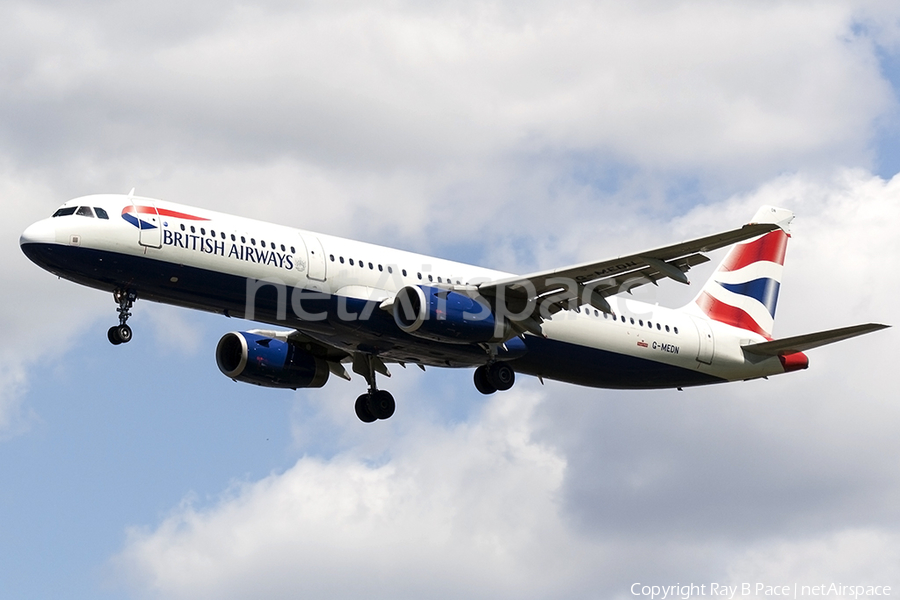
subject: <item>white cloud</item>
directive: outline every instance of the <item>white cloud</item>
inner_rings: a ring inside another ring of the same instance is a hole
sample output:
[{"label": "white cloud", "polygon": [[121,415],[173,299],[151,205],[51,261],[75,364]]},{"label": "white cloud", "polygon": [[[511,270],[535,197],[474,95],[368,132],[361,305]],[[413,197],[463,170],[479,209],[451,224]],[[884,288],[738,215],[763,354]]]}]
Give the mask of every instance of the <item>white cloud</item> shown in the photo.
[{"label": "white cloud", "polygon": [[366,2],[292,7],[237,5],[210,22],[178,18],[182,35],[153,37],[158,19],[132,23],[125,33],[108,22],[117,12],[12,5],[7,10],[11,110],[23,118],[5,127],[5,138],[33,147],[24,134],[44,116],[58,138],[52,144],[69,152],[88,139],[91,155],[106,160],[123,153],[250,161],[290,155],[306,162],[381,172],[408,168],[432,170],[448,163],[474,165],[524,153],[559,155],[586,152],[650,168],[762,174],[814,164],[863,161],[873,119],[893,107],[891,92],[879,74],[870,38],[851,29],[858,14],[844,2],[808,4],[710,3],[583,3],[568,5],[500,3],[375,6]]},{"label": "white cloud", "polygon": [[[26,406],[21,405],[22,394],[28,389],[29,371],[35,368],[44,369],[66,352],[75,336],[84,330],[101,313],[104,306],[96,304],[94,292],[63,282],[33,265],[21,252],[18,245],[19,235],[33,222],[48,216],[61,202],[53,198],[45,182],[17,173],[20,177],[8,176],[0,178],[0,202],[5,216],[0,222],[0,252],[5,257],[0,270],[4,282],[0,289],[0,328],[3,332],[5,343],[0,348],[0,439],[25,431],[37,416]],[[0,160],[0,169],[9,173],[8,165]],[[106,307],[113,314],[111,302]]]},{"label": "white cloud", "polygon": [[583,569],[589,555],[597,557],[591,543],[577,543],[556,511],[556,495],[566,464],[554,450],[531,440],[530,415],[540,396],[518,392],[491,399],[477,423],[443,428],[421,423],[383,449],[390,459],[373,462],[352,449],[327,461],[306,456],[287,472],[238,486],[209,510],[181,507],[154,532],[131,532],[129,547],[118,560],[132,572],[135,582],[161,597],[244,597],[253,590],[274,597],[360,597],[434,596],[461,597],[533,596],[568,586],[572,568]]},{"label": "white cloud", "polygon": [[[900,571],[900,535],[865,529],[847,529],[836,533],[811,539],[774,542],[762,548],[752,548],[729,565],[727,572],[731,585],[751,582],[751,594],[734,596],[751,598],[760,597],[764,593],[757,593],[757,583],[766,581],[770,585],[789,585],[793,595],[793,585],[797,583],[798,595],[803,591],[799,586],[829,586],[833,584],[847,586],[892,586],[891,596],[896,592]],[[854,597],[853,593],[830,594],[834,597]],[[856,597],[867,597],[864,592]]]}]

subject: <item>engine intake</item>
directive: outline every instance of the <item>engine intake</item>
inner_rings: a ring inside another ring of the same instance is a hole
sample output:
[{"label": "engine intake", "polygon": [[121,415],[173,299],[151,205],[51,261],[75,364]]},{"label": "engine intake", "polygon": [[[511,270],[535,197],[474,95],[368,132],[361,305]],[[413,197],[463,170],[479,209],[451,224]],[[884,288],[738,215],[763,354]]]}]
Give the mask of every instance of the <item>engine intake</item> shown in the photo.
[{"label": "engine intake", "polygon": [[399,290],[394,300],[393,309],[394,320],[401,330],[417,337],[448,343],[473,343],[484,342],[505,338],[505,326],[501,327],[498,335],[496,319],[488,306],[465,295],[456,292],[428,286],[407,286]]},{"label": "engine intake", "polygon": [[322,387],[327,381],[329,374],[329,369],[326,361],[312,355],[293,344],[274,338],[250,332],[232,332],[224,335],[218,343],[216,350],[216,359],[218,367],[223,374],[232,379],[265,387],[297,389],[302,388]]}]

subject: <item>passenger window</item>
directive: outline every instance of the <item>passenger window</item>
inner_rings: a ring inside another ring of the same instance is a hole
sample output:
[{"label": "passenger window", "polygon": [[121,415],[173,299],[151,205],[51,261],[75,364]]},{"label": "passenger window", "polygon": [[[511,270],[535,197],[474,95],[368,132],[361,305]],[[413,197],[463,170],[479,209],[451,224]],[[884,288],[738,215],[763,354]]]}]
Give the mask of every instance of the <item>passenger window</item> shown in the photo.
[{"label": "passenger window", "polygon": [[670,329],[668,325],[665,326],[665,331],[668,332],[670,332]]},{"label": "passenger window", "polygon": [[192,225],[191,224],[190,229],[192,234],[195,233],[196,233],[195,227]]},{"label": "passenger window", "polygon": [[277,249],[275,243],[271,243],[270,241],[270,248],[273,250]]},{"label": "passenger window", "polygon": [[342,257],[339,257],[339,262],[342,264],[344,264],[345,260],[344,262],[344,257],[340,256]]},{"label": "passenger window", "polygon": [[350,258],[349,260],[349,264],[352,266],[354,266],[354,259]]},{"label": "passenger window", "polygon": [[251,236],[250,241],[251,239],[251,245],[256,245],[256,241],[254,237],[253,239]]},{"label": "passenger window", "polygon": [[633,318],[630,318],[630,323],[633,325],[635,322]]},{"label": "passenger window", "polygon": [[226,234],[223,232],[221,232],[220,235],[222,240],[226,239]]},{"label": "passenger window", "polygon": [[201,235],[206,235],[206,233],[205,228],[201,228]]},{"label": "passenger window", "polygon": [[331,262],[335,262],[335,258],[333,254],[331,254],[330,256],[329,254],[330,260]]},{"label": "passenger window", "polygon": [[389,266],[387,268],[389,274],[392,274],[393,272],[392,268],[393,267]]},{"label": "passenger window", "polygon": [[265,248],[266,244],[264,240],[260,240],[260,243],[261,247]]},{"label": "passenger window", "polygon": [[368,266],[370,270],[374,270],[374,268],[373,263],[369,262],[368,265]]},{"label": "passenger window", "polygon": [[246,239],[245,236],[242,235],[241,238],[240,237],[242,243],[244,244],[246,243]]},{"label": "passenger window", "polygon": [[281,251],[284,252],[286,251],[285,245],[283,244],[281,244],[280,247]]},{"label": "passenger window", "polygon": [[180,224],[180,227],[181,231],[185,231],[186,228],[184,224]]},{"label": "passenger window", "polygon": [[232,235],[230,236],[232,241],[235,242],[236,240],[236,236],[234,234],[230,234]]},{"label": "passenger window", "polygon": [[292,246],[290,248],[292,254],[295,254],[296,252],[295,248],[296,247]]},{"label": "passenger window", "polygon": [[438,283],[443,283],[441,276],[438,276]]},{"label": "passenger window", "polygon": [[677,327],[674,327],[673,330],[676,335],[679,333]]},{"label": "passenger window", "polygon": [[428,276],[428,280],[429,282],[433,282],[433,278],[432,275],[429,274]]},{"label": "passenger window", "polygon": [[642,320],[639,320],[639,325],[642,326],[644,325],[642,324],[644,324]]},{"label": "passenger window", "polygon": [[656,326],[657,330],[661,330],[661,327],[659,323],[657,323]]},{"label": "passenger window", "polygon": [[419,280],[422,280],[422,275],[419,271],[419,273],[417,273],[417,276]]},{"label": "passenger window", "polygon": [[216,237],[216,232],[213,230],[210,231],[211,237]]},{"label": "passenger window", "polygon": [[380,272],[383,271],[383,268],[381,264],[378,264],[378,269]]},{"label": "passenger window", "polygon": [[88,217],[93,218],[94,216],[93,212],[90,207],[84,206],[80,206],[77,210],[75,214],[79,216],[84,216]]},{"label": "passenger window", "polygon": [[405,277],[407,276],[407,272],[404,268],[402,271],[402,275]]},{"label": "passenger window", "polygon": [[51,217],[59,217],[73,215],[78,207],[62,207],[55,212]]},{"label": "passenger window", "polygon": [[98,218],[107,220],[109,219],[108,214],[105,210],[105,209],[98,207],[94,207],[94,210]]}]

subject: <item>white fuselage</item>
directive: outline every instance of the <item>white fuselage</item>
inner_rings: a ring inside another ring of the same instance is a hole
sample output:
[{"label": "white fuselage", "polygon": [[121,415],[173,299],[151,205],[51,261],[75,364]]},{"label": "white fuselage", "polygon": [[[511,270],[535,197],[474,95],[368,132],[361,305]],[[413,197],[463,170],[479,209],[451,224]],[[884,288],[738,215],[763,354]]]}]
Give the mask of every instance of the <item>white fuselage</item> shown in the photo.
[{"label": "white fuselage", "polygon": [[[105,290],[134,289],[140,298],[254,319],[299,330],[327,344],[349,351],[377,352],[384,360],[454,367],[479,366],[489,357],[480,345],[441,344],[406,334],[393,327],[391,317],[378,306],[405,286],[471,285],[509,277],[508,273],[164,201],[120,195],[97,195],[72,200],[63,206],[102,208],[109,218],[67,215],[36,222],[22,235],[23,250],[38,264],[62,277]],[[581,384],[605,387],[674,387],[761,377],[785,372],[777,357],[747,357],[740,346],[765,340],[758,334],[709,320],[690,306],[675,310],[611,296],[612,315],[586,306],[553,314],[542,323],[545,339],[525,334],[526,353],[507,357],[519,372]],[[256,293],[268,286],[277,296],[276,310],[253,307]],[[322,302],[305,306],[300,298],[315,291]],[[137,207],[155,206],[157,213],[141,213]],[[370,312],[370,318],[360,318],[361,307]],[[345,305],[350,315],[336,314]]]}]

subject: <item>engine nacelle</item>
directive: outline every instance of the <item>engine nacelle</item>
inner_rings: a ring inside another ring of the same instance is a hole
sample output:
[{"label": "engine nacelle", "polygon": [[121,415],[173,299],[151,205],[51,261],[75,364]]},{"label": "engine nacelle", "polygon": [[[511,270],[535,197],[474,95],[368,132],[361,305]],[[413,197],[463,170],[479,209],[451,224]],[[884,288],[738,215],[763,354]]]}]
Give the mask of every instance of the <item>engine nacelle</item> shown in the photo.
[{"label": "engine nacelle", "polygon": [[218,343],[216,350],[216,361],[221,372],[228,377],[239,381],[266,387],[295,389],[299,388],[322,387],[328,379],[329,369],[326,361],[312,355],[293,344],[282,340],[250,332],[232,332],[223,336]]},{"label": "engine nacelle", "polygon": [[505,335],[505,326],[501,326],[498,332],[495,318],[488,306],[462,294],[443,289],[426,286],[406,286],[398,291],[393,303],[393,316],[398,327],[403,331],[415,336],[446,343],[475,343],[503,339]]}]

